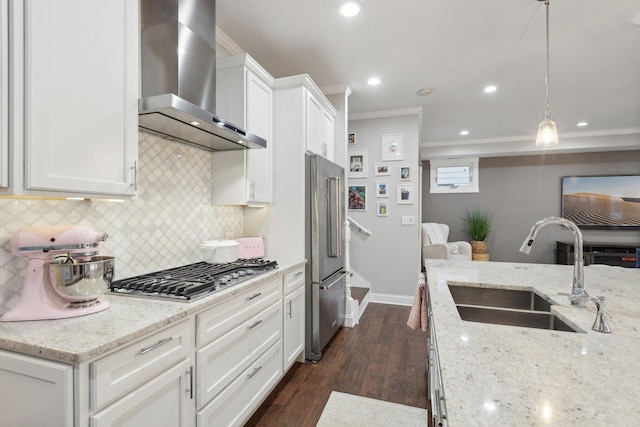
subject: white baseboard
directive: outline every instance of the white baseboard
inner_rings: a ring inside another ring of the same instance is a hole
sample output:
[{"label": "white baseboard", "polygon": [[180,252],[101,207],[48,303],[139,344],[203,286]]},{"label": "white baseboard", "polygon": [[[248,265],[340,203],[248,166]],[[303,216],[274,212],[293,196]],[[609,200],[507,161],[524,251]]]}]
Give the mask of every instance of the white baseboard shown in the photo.
[{"label": "white baseboard", "polygon": [[413,296],[409,296],[390,294],[373,293],[369,292],[368,295],[370,294],[370,301],[375,303],[379,303],[395,305],[412,306],[414,298]]}]

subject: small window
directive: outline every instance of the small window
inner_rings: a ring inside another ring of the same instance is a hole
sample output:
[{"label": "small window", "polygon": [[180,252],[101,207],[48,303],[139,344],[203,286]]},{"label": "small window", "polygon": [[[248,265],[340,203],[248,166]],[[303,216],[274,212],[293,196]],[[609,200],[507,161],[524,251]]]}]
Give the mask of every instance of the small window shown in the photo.
[{"label": "small window", "polygon": [[430,160],[430,193],[464,193],[479,192],[478,171],[478,158],[459,158],[455,159]]}]

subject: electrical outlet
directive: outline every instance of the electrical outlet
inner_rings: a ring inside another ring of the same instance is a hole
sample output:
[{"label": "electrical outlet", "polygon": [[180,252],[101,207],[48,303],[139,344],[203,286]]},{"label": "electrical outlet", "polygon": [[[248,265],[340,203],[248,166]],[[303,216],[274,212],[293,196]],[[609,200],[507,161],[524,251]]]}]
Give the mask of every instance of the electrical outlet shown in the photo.
[{"label": "electrical outlet", "polygon": [[415,216],[402,216],[402,225],[415,225]]}]

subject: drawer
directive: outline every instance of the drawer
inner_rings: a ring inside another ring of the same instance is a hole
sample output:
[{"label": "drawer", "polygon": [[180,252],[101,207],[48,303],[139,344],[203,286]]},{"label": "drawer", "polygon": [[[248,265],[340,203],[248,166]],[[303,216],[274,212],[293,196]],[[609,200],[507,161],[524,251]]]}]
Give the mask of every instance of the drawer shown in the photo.
[{"label": "drawer", "polygon": [[272,280],[251,290],[236,296],[225,302],[215,306],[196,316],[196,346],[200,348],[231,330],[272,304],[277,301],[281,301],[282,295],[282,275]]},{"label": "drawer", "polygon": [[202,410],[197,413],[196,420],[196,426],[201,427],[242,426],[249,418],[279,381],[282,375],[282,357],[281,342],[279,341],[266,352],[240,375],[221,393]]},{"label": "drawer", "polygon": [[193,335],[190,321],[184,321],[140,341],[126,348],[89,364],[91,382],[90,391],[91,410],[96,409],[131,390],[138,387],[152,378],[163,372],[187,356],[193,348]]},{"label": "drawer", "polygon": [[286,274],[284,277],[284,295],[286,295],[304,284],[305,276],[305,266],[303,265],[294,271]]},{"label": "drawer", "polygon": [[197,408],[200,408],[220,392],[263,353],[275,343],[280,341],[282,334],[282,302],[278,301],[274,304],[197,352],[196,358],[197,368]]}]

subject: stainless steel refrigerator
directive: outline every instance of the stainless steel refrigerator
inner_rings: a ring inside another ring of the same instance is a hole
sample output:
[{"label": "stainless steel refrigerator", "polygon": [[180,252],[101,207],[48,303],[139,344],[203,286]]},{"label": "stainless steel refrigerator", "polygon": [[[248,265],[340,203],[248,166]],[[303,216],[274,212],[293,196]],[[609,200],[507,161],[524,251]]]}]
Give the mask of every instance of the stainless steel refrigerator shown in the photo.
[{"label": "stainless steel refrigerator", "polygon": [[306,275],[306,327],[305,358],[316,362],[321,358],[323,349],[344,322],[345,304],[345,288],[347,272],[345,271],[344,234],[345,173],[343,168],[321,156],[306,154],[306,228],[305,239],[307,264]]}]

